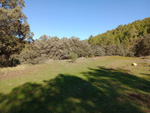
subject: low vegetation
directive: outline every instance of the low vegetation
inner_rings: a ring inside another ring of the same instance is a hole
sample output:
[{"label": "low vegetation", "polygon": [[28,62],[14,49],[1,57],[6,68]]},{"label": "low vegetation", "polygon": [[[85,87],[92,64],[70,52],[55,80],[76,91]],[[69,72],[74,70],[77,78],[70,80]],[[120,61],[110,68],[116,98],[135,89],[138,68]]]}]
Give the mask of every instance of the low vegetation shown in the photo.
[{"label": "low vegetation", "polygon": [[[127,113],[125,112],[134,113],[149,113],[150,109],[150,87],[150,78],[149,74],[150,64],[150,60],[148,57],[144,58],[120,57],[118,56],[114,57],[109,57],[80,58],[74,63],[68,62],[69,60],[54,61],[48,62],[47,60],[46,64],[34,65],[21,65],[17,67],[9,68],[1,68],[0,75],[0,112],[5,113],[34,113],[32,112],[40,113],[42,112],[47,113],[51,112],[56,113],[79,113],[77,112],[85,113],[89,112],[90,113],[110,113],[108,112],[117,113]],[[138,63],[136,67],[131,65],[134,62]]]},{"label": "low vegetation", "polygon": [[77,59],[78,58],[77,55],[78,54],[72,53],[71,52],[70,57],[71,61],[74,63]]}]

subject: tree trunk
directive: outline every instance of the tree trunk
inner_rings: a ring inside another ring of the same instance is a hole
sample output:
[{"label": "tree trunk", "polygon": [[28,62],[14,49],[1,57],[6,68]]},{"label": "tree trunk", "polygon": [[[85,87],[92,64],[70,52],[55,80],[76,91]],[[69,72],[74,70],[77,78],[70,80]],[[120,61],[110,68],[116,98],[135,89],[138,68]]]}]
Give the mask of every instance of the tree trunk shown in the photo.
[{"label": "tree trunk", "polygon": [[5,59],[6,59],[4,63],[4,66],[8,66],[9,65],[9,61],[10,55],[8,53],[6,56],[5,54]]}]

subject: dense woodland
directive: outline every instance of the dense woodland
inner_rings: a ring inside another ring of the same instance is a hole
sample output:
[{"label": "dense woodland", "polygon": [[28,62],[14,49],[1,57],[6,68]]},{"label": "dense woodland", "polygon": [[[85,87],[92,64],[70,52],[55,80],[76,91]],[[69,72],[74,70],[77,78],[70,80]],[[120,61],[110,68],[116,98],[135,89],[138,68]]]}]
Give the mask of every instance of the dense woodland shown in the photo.
[{"label": "dense woodland", "polygon": [[142,20],[138,20],[132,23],[130,23],[126,25],[127,24],[123,25],[120,25],[115,29],[108,31],[102,34],[100,34],[94,37],[92,36],[91,35],[88,41],[90,44],[95,45],[101,45],[99,46],[108,45],[114,45],[119,44],[127,48],[129,48],[133,47],[136,43],[136,42],[139,38],[140,36],[144,36],[148,34],[150,34],[150,18],[146,18]]},{"label": "dense woodland", "polygon": [[119,25],[116,29],[110,30],[102,34],[95,36],[90,36],[88,40],[81,40],[77,37],[65,38],[52,37],[45,35],[41,36],[39,39],[33,40],[33,34],[30,30],[30,26],[27,22],[27,17],[23,14],[22,9],[25,5],[23,0],[14,0],[16,1],[8,0],[1,0],[0,3],[0,66],[12,66],[21,63],[29,63],[34,64],[41,63],[49,59],[59,60],[64,59],[69,59],[71,54],[75,54],[78,57],[84,57],[89,58],[87,57],[102,56],[112,56],[116,55],[123,56],[145,56],[150,55],[150,18],[146,18],[142,20],[138,20],[132,23],[125,25]]}]

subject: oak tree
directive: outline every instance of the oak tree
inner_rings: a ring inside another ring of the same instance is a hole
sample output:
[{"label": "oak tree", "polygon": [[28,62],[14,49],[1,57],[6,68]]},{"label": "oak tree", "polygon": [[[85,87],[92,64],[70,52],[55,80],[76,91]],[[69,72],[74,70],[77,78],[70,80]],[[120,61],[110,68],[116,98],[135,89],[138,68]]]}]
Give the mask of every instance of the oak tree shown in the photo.
[{"label": "oak tree", "polygon": [[25,7],[25,2],[22,0],[0,0],[0,57],[1,55],[5,56],[7,62],[12,54],[20,53],[24,46],[27,41],[27,39],[32,38],[31,36],[30,27],[28,23],[27,24],[27,19],[26,15],[22,12],[23,7]]}]

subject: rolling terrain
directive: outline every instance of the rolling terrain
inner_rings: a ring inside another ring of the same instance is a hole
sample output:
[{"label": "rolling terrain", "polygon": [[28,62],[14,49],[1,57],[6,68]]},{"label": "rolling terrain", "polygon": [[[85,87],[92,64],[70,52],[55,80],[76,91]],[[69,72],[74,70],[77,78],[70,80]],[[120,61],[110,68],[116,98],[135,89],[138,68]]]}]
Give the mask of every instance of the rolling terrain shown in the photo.
[{"label": "rolling terrain", "polygon": [[[57,61],[49,60],[43,64],[35,65],[21,65],[16,67],[8,68],[0,68],[0,113],[34,113],[32,112],[41,113],[48,113],[52,112],[57,113],[117,113],[149,113],[150,111],[150,60],[148,57],[144,58],[122,57],[118,56],[104,56],[106,57],[83,58],[78,59],[74,64],[68,60],[55,60]],[[134,62],[138,64],[137,66],[130,65]]]}]

